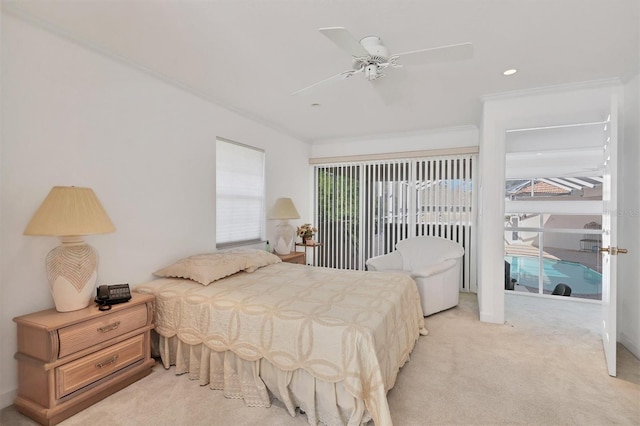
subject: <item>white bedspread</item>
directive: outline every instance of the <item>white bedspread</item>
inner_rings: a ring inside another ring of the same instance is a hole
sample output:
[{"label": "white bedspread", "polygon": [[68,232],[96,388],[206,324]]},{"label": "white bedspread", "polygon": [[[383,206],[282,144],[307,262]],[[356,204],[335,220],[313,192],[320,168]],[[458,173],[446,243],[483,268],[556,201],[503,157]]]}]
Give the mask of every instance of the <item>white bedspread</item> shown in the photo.
[{"label": "white bedspread", "polygon": [[202,344],[215,352],[230,351],[249,362],[264,359],[283,371],[302,369],[318,379],[329,382],[342,382],[347,392],[365,402],[366,408],[377,425],[392,424],[385,393],[394,385],[399,369],[407,360],[424,325],[419,296],[414,282],[407,276],[389,273],[336,270],[284,263],[279,263],[258,269],[252,273],[240,272],[206,286],[184,279],[161,279],[136,286],[135,291],[156,294],[156,332],[167,338],[175,336],[188,345]]}]

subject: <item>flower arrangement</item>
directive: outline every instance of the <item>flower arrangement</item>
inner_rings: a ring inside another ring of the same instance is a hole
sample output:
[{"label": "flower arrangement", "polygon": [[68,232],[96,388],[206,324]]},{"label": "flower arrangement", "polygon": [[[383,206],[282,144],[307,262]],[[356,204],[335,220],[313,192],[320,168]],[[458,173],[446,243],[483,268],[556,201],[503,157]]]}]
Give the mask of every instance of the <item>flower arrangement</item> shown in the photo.
[{"label": "flower arrangement", "polygon": [[314,227],[310,224],[306,223],[299,227],[297,227],[297,235],[301,237],[303,242],[307,240],[312,238],[315,232],[316,234],[317,230],[318,229]]}]

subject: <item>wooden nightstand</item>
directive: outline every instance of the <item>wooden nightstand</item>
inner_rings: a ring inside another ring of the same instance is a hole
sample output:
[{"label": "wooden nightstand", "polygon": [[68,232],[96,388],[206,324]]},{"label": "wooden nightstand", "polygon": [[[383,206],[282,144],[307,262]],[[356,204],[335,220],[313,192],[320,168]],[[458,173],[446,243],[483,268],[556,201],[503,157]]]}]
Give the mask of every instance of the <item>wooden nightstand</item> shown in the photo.
[{"label": "wooden nightstand", "polygon": [[15,356],[18,362],[18,395],[15,401],[18,411],[44,425],[54,425],[100,400],[149,374],[155,362],[150,356],[150,331],[153,327],[153,310],[154,296],[132,292],[132,299],[128,302],[115,305],[108,311],[101,311],[93,304],[82,310],[62,313],[52,309],[14,318],[17,324],[18,350]]},{"label": "wooden nightstand", "polygon": [[299,264],[305,265],[306,263],[306,254],[303,252],[295,252],[295,251],[285,255],[275,254],[284,262]]}]

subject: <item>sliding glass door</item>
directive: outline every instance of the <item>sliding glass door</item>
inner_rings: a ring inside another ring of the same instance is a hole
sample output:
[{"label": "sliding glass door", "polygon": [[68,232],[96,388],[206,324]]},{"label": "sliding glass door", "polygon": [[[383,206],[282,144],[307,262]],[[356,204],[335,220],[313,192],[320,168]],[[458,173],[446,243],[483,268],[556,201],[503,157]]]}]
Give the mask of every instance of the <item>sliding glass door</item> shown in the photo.
[{"label": "sliding glass door", "polygon": [[475,291],[475,277],[471,278],[471,260],[474,198],[473,193],[472,165],[476,155],[456,155],[456,156],[319,165],[315,167],[317,240],[323,244],[318,251],[317,265],[347,269],[365,269],[365,262],[369,258],[394,251],[396,242],[406,238],[423,235],[433,235],[453,240],[465,246],[463,291]]}]

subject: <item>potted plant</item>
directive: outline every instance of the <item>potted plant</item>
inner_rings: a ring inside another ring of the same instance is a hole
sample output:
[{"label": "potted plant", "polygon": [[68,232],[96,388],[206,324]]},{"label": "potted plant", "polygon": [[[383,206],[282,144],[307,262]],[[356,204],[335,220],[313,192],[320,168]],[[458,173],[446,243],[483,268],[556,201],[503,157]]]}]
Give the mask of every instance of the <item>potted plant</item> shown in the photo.
[{"label": "potted plant", "polygon": [[310,224],[307,223],[297,228],[297,235],[301,237],[302,241],[303,244],[307,244],[312,241],[313,236],[317,231],[317,229]]}]

